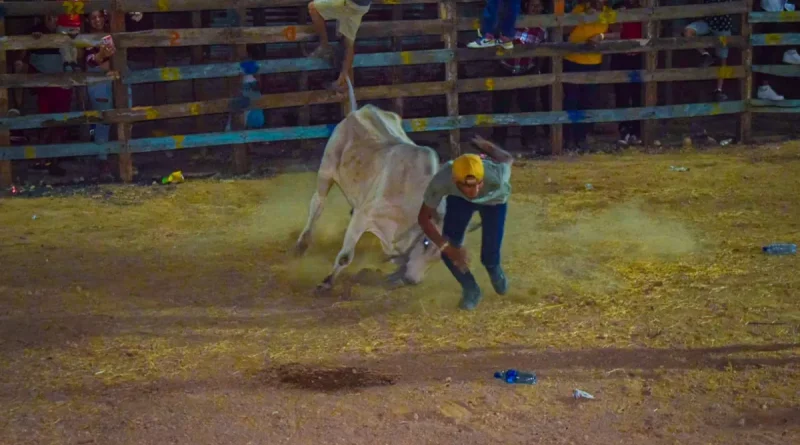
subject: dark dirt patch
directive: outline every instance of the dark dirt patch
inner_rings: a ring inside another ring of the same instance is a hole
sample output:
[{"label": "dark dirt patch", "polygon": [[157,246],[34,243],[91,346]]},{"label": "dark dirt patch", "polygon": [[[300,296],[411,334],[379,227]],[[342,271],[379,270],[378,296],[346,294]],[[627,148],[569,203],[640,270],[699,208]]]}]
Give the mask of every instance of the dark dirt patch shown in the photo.
[{"label": "dark dirt patch", "polygon": [[351,391],[363,388],[393,385],[396,381],[395,377],[375,372],[365,368],[353,367],[342,367],[328,368],[312,367],[296,364],[288,364],[266,371],[272,380],[299,389],[328,392]]}]

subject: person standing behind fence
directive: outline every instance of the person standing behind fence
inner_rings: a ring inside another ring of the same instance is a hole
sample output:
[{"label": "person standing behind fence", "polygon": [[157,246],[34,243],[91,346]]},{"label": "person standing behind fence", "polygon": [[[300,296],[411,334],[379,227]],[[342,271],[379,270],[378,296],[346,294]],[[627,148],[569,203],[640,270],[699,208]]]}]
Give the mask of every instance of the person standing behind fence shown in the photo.
[{"label": "person standing behind fence", "polygon": [[[547,93],[545,88],[525,88],[518,90],[495,90],[492,96],[496,113],[509,113],[515,98],[521,112],[536,112],[536,96],[538,92]],[[505,59],[501,60],[500,65],[511,73],[512,77],[533,72],[537,74],[541,73],[541,68],[536,62],[534,58],[524,57],[525,58]],[[542,28],[521,28],[516,30],[515,42],[522,45],[533,44],[539,44],[547,39],[547,32]],[[541,14],[543,10],[541,0],[528,0],[525,6],[525,12],[529,15]],[[508,126],[498,126],[494,128],[492,138],[502,144],[507,145],[506,139],[508,132]],[[536,127],[526,126],[521,129],[522,144],[526,147],[533,142],[533,137]],[[542,94],[542,102],[547,104],[547,94]],[[545,131],[549,128],[544,125]]]},{"label": "person standing behind fence", "polygon": [[[758,61],[754,60],[753,64],[769,64],[773,63],[780,57],[783,63],[798,65],[800,64],[800,55],[795,48],[789,49],[782,53],[782,57],[776,54],[780,54],[780,47],[768,46],[760,48],[753,57],[762,60]],[[779,94],[773,89],[768,80],[769,75],[762,73],[754,73],[755,78],[760,78],[761,82],[757,92],[758,99],[777,101],[784,100],[784,96]],[[795,5],[784,0],[761,0],[760,4],[762,9],[769,12],[774,12],[795,11]],[[792,32],[792,28],[795,24],[781,23],[766,23],[761,25],[762,30],[758,33],[766,32],[771,33],[781,33]]]},{"label": "person standing behind fence", "polygon": [[325,24],[325,20],[337,20],[338,30],[344,38],[345,54],[340,74],[337,80],[330,85],[331,89],[340,92],[346,91],[347,85],[346,80],[348,76],[353,82],[353,64],[355,52],[355,39],[363,17],[370,10],[371,0],[315,0],[307,4],[314,28],[320,39],[320,46],[309,56],[327,60],[332,63],[335,56],[334,52],[330,45]]},{"label": "person standing behind fence", "polygon": [[[81,30],[81,14],[60,14],[57,20],[57,32],[68,36],[72,39],[77,37]],[[72,43],[61,47],[60,49],[63,60],[64,72],[76,72],[81,70],[77,62],[78,52],[77,47]],[[64,3],[65,7],[78,3],[84,4],[78,0],[68,0]],[[77,5],[74,5],[71,12],[77,11]]]},{"label": "person standing behind fence", "polygon": [[501,46],[506,49],[513,49],[514,45],[513,40],[516,33],[515,24],[520,11],[520,6],[521,0],[488,0],[482,14],[480,27],[477,39],[467,45],[470,48],[484,48],[497,46]]},{"label": "person standing behind fence", "polygon": [[[114,44],[104,43],[87,50],[85,60],[88,72],[110,73],[110,61],[115,52]],[[87,85],[87,89],[92,109],[96,111],[103,111],[113,109],[112,82],[110,80],[105,82],[98,82]],[[95,10],[89,16],[89,24],[92,33],[103,33],[107,32],[106,26],[107,22],[106,12],[102,10]],[[110,140],[110,125],[97,123],[94,130],[94,143],[103,144]],[[107,159],[107,155],[98,155],[101,160]]]},{"label": "person standing behind fence", "polygon": [[[613,37],[609,32],[609,25],[599,21],[591,23],[586,23],[575,26],[568,33],[568,43],[583,44],[593,47],[598,44]],[[564,108],[568,111],[572,111],[591,108],[592,99],[596,92],[596,85],[590,84],[574,84],[564,83]],[[563,68],[564,72],[596,72],[601,70],[603,58],[602,53],[569,53],[564,57]],[[569,124],[565,129],[565,142],[568,149],[588,150],[587,141],[590,125],[583,123]],[[585,0],[573,8],[571,14],[594,14],[602,12],[608,15],[611,11],[602,0]]]},{"label": "person standing behind fence", "polygon": [[[615,107],[620,108],[633,108],[642,106],[642,83],[615,83],[614,87],[615,91]],[[611,55],[611,69],[617,71],[638,71],[643,69],[643,53],[622,53]],[[620,144],[624,145],[639,144],[641,136],[640,121],[624,121],[619,124]],[[643,24],[639,22],[625,22],[620,25],[620,40],[643,38]],[[625,0],[616,8],[621,10],[641,7],[639,0]]]},{"label": "person standing behind fence", "polygon": [[[710,16],[698,21],[689,24],[684,30],[683,35],[690,38],[698,36],[712,35],[718,37],[728,37],[732,35],[732,15],[722,15],[720,16]],[[724,81],[722,77],[718,77],[716,87],[713,93],[713,100],[718,101],[727,101],[727,96],[723,91]],[[727,46],[721,46],[716,49],[716,54],[720,61],[721,66],[727,66],[727,59],[729,54],[729,50]],[[701,66],[706,68],[713,65],[714,60],[710,53],[705,49],[699,49],[702,59]],[[732,0],[704,0],[704,4],[729,2]]]}]

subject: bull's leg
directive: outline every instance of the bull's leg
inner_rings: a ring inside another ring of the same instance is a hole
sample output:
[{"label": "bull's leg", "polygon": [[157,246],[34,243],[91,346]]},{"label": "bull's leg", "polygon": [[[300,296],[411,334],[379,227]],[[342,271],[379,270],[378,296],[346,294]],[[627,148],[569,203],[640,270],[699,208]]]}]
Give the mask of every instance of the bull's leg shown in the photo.
[{"label": "bull's leg", "polygon": [[319,288],[325,290],[333,287],[334,281],[340,272],[351,263],[353,259],[355,246],[366,229],[367,219],[360,214],[357,214],[351,219],[344,238],[343,245],[336,258],[333,270],[329,276],[320,284]]},{"label": "bull's leg", "polygon": [[310,203],[308,219],[306,225],[296,243],[295,250],[298,255],[304,253],[310,244],[314,225],[320,216],[324,208],[324,204],[327,196],[333,184],[333,179],[327,177],[319,176],[317,182],[317,189],[313,195]]}]

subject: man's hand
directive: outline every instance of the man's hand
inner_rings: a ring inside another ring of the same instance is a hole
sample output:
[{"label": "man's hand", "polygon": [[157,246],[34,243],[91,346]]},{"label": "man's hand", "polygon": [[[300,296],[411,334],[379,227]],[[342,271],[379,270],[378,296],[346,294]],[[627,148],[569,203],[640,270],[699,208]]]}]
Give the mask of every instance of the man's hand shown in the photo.
[{"label": "man's hand", "polygon": [[601,33],[593,36],[588,39],[587,44],[591,47],[595,47],[601,42],[604,40],[604,34]]},{"label": "man's hand", "polygon": [[469,271],[469,256],[466,248],[462,247],[456,247],[452,245],[447,245],[443,250],[443,252],[463,274]]},{"label": "man's hand", "polygon": [[38,40],[39,39],[41,38],[43,34],[40,32],[33,32],[32,35],[33,38]]}]

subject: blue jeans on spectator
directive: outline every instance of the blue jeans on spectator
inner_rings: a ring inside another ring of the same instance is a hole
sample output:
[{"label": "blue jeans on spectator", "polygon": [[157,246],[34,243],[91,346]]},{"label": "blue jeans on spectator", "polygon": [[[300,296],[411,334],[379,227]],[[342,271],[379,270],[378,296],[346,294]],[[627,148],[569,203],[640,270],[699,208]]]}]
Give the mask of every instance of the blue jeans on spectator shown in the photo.
[{"label": "blue jeans on spectator", "polygon": [[[465,233],[474,212],[478,211],[481,217],[482,227],[481,253],[480,258],[482,264],[486,267],[490,274],[500,265],[500,254],[504,233],[504,228],[507,211],[507,204],[491,205],[476,204],[457,196],[447,196],[446,201],[446,211],[443,229],[443,236],[453,245],[459,247],[463,244]],[[450,271],[463,287],[477,286],[474,276],[469,272],[461,272],[446,255],[442,254],[442,259]]]},{"label": "blue jeans on spectator", "polygon": [[515,24],[518,16],[520,14],[521,0],[488,0],[483,12],[481,22],[481,35],[485,36],[489,33],[495,37],[503,36],[513,40],[516,34]]},{"label": "blue jeans on spectator", "polygon": [[[573,112],[579,110],[591,109],[593,97],[596,95],[596,85],[590,84],[574,84],[564,83],[564,109],[568,112]],[[576,123],[570,125],[565,128],[565,142],[575,144],[580,144],[585,143],[592,124],[580,123]],[[567,60],[563,60],[563,72],[593,72],[602,70],[602,64],[590,65],[580,64]]]},{"label": "blue jeans on spectator", "polygon": [[[112,82],[100,82],[91,84],[87,86],[87,90],[91,105],[91,109],[95,111],[103,111],[113,109],[113,105]],[[107,143],[110,139],[110,125],[97,123],[94,130],[94,143],[101,144]],[[90,72],[104,72],[102,69],[96,67],[87,69]],[[97,157],[102,160],[106,160],[108,155],[102,154]]]}]

